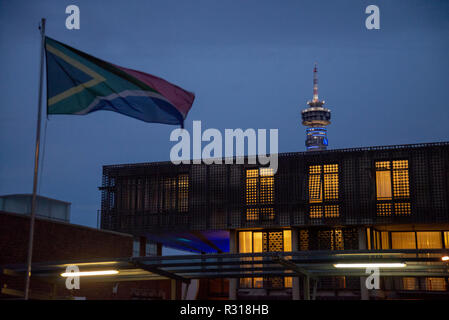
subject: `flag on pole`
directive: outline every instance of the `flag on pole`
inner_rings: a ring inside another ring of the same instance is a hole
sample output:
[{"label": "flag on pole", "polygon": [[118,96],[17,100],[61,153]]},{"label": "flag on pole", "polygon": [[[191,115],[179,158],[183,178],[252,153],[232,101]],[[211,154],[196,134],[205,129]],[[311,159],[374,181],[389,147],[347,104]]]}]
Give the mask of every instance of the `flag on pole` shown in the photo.
[{"label": "flag on pole", "polygon": [[195,98],[194,94],[155,76],[109,63],[94,57],[48,37],[45,37],[45,45],[47,72],[47,114],[68,114],[83,115],[100,110],[114,111],[147,122],[170,124],[178,124],[182,126]]}]

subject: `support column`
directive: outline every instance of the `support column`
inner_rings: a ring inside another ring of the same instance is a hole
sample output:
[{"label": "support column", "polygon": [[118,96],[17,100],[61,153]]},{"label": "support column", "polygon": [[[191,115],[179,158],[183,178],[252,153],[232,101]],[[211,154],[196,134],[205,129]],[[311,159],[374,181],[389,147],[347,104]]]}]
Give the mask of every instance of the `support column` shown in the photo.
[{"label": "support column", "polygon": [[[292,300],[300,300],[300,281],[299,277],[293,277],[292,282]],[[298,243],[299,237],[299,233],[297,228],[292,228],[291,233],[291,247],[293,252],[299,251],[299,247]]]},{"label": "support column", "polygon": [[147,241],[146,237],[142,236],[140,236],[139,239],[139,256],[144,257],[142,256],[146,256],[146,249]]},{"label": "support column", "polygon": [[[358,230],[358,238],[359,250],[366,250],[367,246],[366,231],[364,227],[359,227]],[[369,300],[369,293],[365,283],[367,278],[368,277],[360,277],[360,290],[361,300]]]},{"label": "support column", "polygon": [[170,292],[171,296],[171,300],[176,300],[176,293],[177,285],[177,281],[173,279],[169,280],[171,281],[171,288]]},{"label": "support column", "polygon": [[309,276],[304,276],[304,300],[310,300],[310,280]]},{"label": "support column", "polygon": [[[237,246],[237,234],[236,230],[230,230],[229,233],[230,238],[229,239],[229,252],[232,253],[238,253]],[[236,300],[237,298],[237,280],[239,279],[233,278],[229,280],[229,300]]]}]

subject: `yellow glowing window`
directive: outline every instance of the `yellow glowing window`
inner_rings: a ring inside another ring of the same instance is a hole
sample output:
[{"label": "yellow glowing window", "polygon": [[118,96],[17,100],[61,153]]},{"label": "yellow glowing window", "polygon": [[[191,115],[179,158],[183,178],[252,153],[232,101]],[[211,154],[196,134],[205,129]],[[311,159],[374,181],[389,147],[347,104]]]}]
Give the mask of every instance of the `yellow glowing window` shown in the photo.
[{"label": "yellow glowing window", "polygon": [[391,178],[391,172],[389,171],[376,171],[376,185],[377,199],[380,200],[390,200],[392,199]]},{"label": "yellow glowing window", "polygon": [[248,232],[239,232],[239,253],[251,253],[253,252],[252,241],[252,232],[250,231]]},{"label": "yellow glowing window", "polygon": [[376,169],[380,169],[389,170],[391,169],[390,165],[390,161],[378,161],[380,162],[376,162]]},{"label": "yellow glowing window", "polygon": [[410,196],[409,189],[408,160],[396,160],[392,162],[392,167],[389,161],[376,162],[376,191],[378,200],[391,200],[393,195],[396,198],[407,198]]},{"label": "yellow glowing window", "polygon": [[309,202],[312,203],[318,203],[323,201],[322,192],[321,175],[317,174],[312,174],[310,175],[309,176]]},{"label": "yellow glowing window", "polygon": [[325,217],[328,218],[332,218],[339,217],[339,206],[337,205],[327,205],[324,207],[325,211]]},{"label": "yellow glowing window", "polygon": [[246,171],[246,177],[249,178],[257,178],[259,175],[259,170],[257,169],[251,169]]},{"label": "yellow glowing window", "polygon": [[444,238],[445,248],[448,249],[449,249],[449,231],[445,231],[444,234]]},{"label": "yellow glowing window", "polygon": [[[395,160],[393,161],[379,161],[375,163],[376,171],[376,197],[379,202],[377,204],[377,214],[381,216],[388,216],[393,214],[398,215],[411,215],[411,207],[409,202],[403,202],[405,200],[408,200],[410,196],[409,185],[408,160]],[[402,202],[396,202],[398,200]]]},{"label": "yellow glowing window", "polygon": [[250,169],[246,170],[246,184],[245,201],[247,206],[250,206],[246,210],[246,216],[248,221],[258,221],[261,217],[264,219],[274,219],[274,209],[271,207],[266,207],[274,204],[274,181],[273,170],[270,168],[261,168],[259,169]]},{"label": "yellow glowing window", "polygon": [[393,170],[393,193],[395,198],[408,198],[409,196],[409,181],[408,170],[406,169],[404,170]]},{"label": "yellow glowing window", "polygon": [[246,181],[246,204],[248,205],[257,204],[257,178],[247,178]]},{"label": "yellow glowing window", "polygon": [[[339,180],[338,171],[339,169],[338,164],[328,164],[324,165],[315,165],[309,166],[309,204],[322,204],[328,202],[338,201],[339,197]],[[324,211],[324,216],[330,218],[339,216],[339,209],[338,205],[316,206],[314,205],[310,207],[310,218],[321,218]]]},{"label": "yellow glowing window", "polygon": [[325,174],[324,177],[324,186],[325,186],[324,190],[325,200],[338,200],[338,184],[339,186],[338,179],[338,174],[334,173],[330,174]]},{"label": "yellow glowing window", "polygon": [[259,219],[259,208],[247,208],[246,211],[246,219],[249,221],[255,221]]},{"label": "yellow glowing window", "polygon": [[338,173],[338,165],[336,164],[332,164],[328,165],[324,165],[323,168],[324,166],[324,173]]},{"label": "yellow glowing window", "polygon": [[[267,250],[273,250],[277,251],[280,249],[287,252],[291,251],[291,230],[285,230],[282,232],[272,232],[250,231],[242,231],[238,233],[239,239],[239,253],[258,253],[264,251],[264,242],[266,248],[271,248]],[[257,277],[253,278],[240,278],[240,287],[245,288],[262,288],[264,281],[263,277]],[[256,268],[262,267],[262,257],[242,257],[241,260],[246,262]],[[292,281],[292,277],[284,277],[284,287],[291,287]],[[269,245],[267,241],[273,241],[273,244]]]},{"label": "yellow glowing window", "polygon": [[381,232],[381,238],[382,248],[383,250],[388,249],[390,249],[389,240],[389,236],[388,232]]},{"label": "yellow glowing window", "polygon": [[181,212],[187,212],[188,210],[188,204],[189,184],[189,178],[187,174],[183,174],[178,176],[178,211]]},{"label": "yellow glowing window", "polygon": [[371,250],[372,249],[371,242],[371,228],[367,228],[366,231],[367,247],[367,249]]},{"label": "yellow glowing window", "polygon": [[262,232],[253,232],[254,246],[254,252],[256,253],[263,252],[262,236]]},{"label": "yellow glowing window", "polygon": [[392,232],[391,235],[391,241],[392,249],[416,249],[416,241],[415,232]]},{"label": "yellow glowing window", "polygon": [[392,213],[392,204],[390,203],[378,203],[377,206],[377,214],[381,216],[390,216]]},{"label": "yellow glowing window", "polygon": [[317,174],[321,173],[321,165],[312,165],[314,166],[309,166],[309,174]]},{"label": "yellow glowing window", "polygon": [[272,204],[274,199],[274,177],[272,176],[262,176],[260,179],[260,203],[263,204]]},{"label": "yellow glowing window", "polygon": [[310,209],[310,218],[322,218],[322,206],[311,206]]},{"label": "yellow glowing window", "polygon": [[246,171],[246,205],[267,204],[272,204],[274,201],[274,181],[273,170],[269,168],[263,168],[259,169],[251,169]]},{"label": "yellow glowing window", "polygon": [[437,231],[439,232],[417,232],[417,239],[418,249],[441,249],[443,246],[442,241],[441,232]]},{"label": "yellow glowing window", "polygon": [[292,245],[291,230],[284,230],[283,233],[284,252],[288,252],[292,251]]},{"label": "yellow glowing window", "polygon": [[393,161],[393,169],[408,169],[408,160],[395,160],[397,161]]},{"label": "yellow glowing window", "polygon": [[396,203],[394,204],[395,210],[395,214],[398,215],[409,215],[411,214],[411,210],[410,203]]}]

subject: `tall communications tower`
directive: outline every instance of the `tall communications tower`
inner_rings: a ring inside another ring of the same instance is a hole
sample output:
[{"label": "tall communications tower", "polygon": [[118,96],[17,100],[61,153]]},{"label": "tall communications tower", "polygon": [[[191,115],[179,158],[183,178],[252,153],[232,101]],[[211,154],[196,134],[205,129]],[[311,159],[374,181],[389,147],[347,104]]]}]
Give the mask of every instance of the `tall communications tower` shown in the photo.
[{"label": "tall communications tower", "polygon": [[313,73],[313,100],[306,103],[310,106],[302,111],[302,124],[308,127],[306,130],[306,139],[305,144],[308,151],[313,151],[326,150],[328,143],[326,126],[330,124],[331,110],[323,107],[325,101],[320,101],[318,97],[318,88],[317,65],[315,62]]}]

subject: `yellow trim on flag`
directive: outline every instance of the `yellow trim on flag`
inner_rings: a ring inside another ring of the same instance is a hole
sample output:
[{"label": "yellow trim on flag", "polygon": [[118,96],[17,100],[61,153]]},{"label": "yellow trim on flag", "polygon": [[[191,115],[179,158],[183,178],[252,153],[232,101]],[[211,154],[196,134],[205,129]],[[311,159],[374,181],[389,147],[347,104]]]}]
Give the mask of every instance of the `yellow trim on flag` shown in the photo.
[{"label": "yellow trim on flag", "polygon": [[48,105],[50,106],[60,101],[80,92],[86,88],[94,86],[101,82],[107,80],[99,74],[94,71],[76,60],[68,56],[54,47],[46,43],[46,49],[50,52],[87,74],[94,78],[90,80],[77,86],[58,94],[55,96],[48,99]]}]

